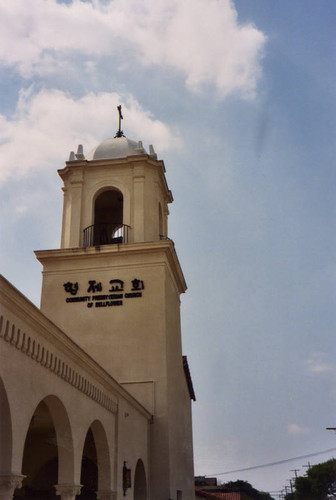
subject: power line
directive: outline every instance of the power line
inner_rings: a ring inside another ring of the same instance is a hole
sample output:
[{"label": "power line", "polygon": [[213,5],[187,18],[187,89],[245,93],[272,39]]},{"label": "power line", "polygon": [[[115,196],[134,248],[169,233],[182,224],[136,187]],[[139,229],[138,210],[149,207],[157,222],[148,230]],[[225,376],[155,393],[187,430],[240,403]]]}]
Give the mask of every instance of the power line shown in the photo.
[{"label": "power line", "polygon": [[242,472],[262,468],[278,465],[286,463],[297,460],[299,460],[319,455],[331,452],[336,451],[336,448],[333,448],[325,450],[305,455],[295,457],[274,462],[244,468],[228,471],[226,472],[216,473],[205,475],[205,477],[216,476],[230,474],[238,472]]}]

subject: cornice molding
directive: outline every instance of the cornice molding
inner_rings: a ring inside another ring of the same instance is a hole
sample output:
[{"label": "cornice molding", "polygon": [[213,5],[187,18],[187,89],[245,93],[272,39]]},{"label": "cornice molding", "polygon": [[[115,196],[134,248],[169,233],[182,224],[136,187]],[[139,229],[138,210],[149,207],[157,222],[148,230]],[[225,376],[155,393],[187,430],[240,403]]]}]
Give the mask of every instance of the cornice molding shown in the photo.
[{"label": "cornice molding", "polygon": [[[153,264],[159,261],[167,264],[175,282],[178,293],[185,293],[187,286],[184,277],[177,255],[173,241],[169,239],[159,241],[140,243],[136,243],[116,245],[105,245],[93,247],[79,248],[73,248],[35,251],[35,255],[42,265],[52,261],[60,261],[76,259],[91,259],[95,260],[94,266],[97,267],[97,260],[105,258],[110,256],[112,258],[117,256],[124,257],[129,256],[146,255],[155,257]],[[149,265],[146,261],[146,265]]]},{"label": "cornice molding", "polygon": [[86,160],[81,160],[67,161],[64,168],[58,170],[58,174],[63,179],[64,183],[70,174],[77,172],[82,172],[86,170],[102,167],[113,167],[115,168],[120,167],[125,168],[125,166],[131,168],[144,167],[148,167],[159,171],[162,187],[166,195],[167,203],[173,203],[173,197],[172,193],[168,187],[167,181],[165,175],[166,169],[163,160],[155,160],[151,158],[146,154],[141,155],[136,155],[122,158],[95,160],[90,161]]}]

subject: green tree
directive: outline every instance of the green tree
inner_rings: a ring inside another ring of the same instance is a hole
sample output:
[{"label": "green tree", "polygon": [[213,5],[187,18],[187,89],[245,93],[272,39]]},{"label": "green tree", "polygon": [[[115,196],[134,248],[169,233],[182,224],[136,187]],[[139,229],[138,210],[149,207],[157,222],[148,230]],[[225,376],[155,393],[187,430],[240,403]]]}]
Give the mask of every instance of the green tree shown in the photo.
[{"label": "green tree", "polygon": [[259,491],[258,493],[259,497],[258,495],[258,500],[273,500],[273,498],[269,493],[265,492],[261,492]]},{"label": "green tree", "polygon": [[265,492],[261,492],[254,488],[251,484],[246,481],[240,480],[235,481],[231,481],[222,485],[226,491],[231,492],[239,492],[246,495],[249,498],[255,500],[275,500],[270,495],[270,494]]},{"label": "green tree", "polygon": [[289,493],[286,493],[284,499],[287,500],[295,500],[295,493],[293,492]]},{"label": "green tree", "polygon": [[306,477],[297,477],[295,481],[295,500],[326,500],[335,498],[336,492],[336,459],[332,459],[325,462],[311,467],[308,471]]},{"label": "green tree", "polygon": [[316,498],[316,500],[323,500],[328,498],[332,496],[336,491],[336,460],[333,459],[326,462],[311,467],[307,474],[312,482],[312,488],[313,498]]},{"label": "green tree", "polygon": [[310,478],[308,477],[302,477],[300,476],[296,478],[295,483],[295,500],[312,500],[314,499],[312,491],[312,482]]}]

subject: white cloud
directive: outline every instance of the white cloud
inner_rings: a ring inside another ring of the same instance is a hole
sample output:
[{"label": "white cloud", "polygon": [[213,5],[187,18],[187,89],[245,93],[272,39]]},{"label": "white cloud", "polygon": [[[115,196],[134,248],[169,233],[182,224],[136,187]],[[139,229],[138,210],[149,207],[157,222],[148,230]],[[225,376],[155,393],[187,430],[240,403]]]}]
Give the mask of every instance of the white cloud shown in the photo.
[{"label": "white cloud", "polygon": [[[237,91],[246,97],[253,95],[261,69],[260,64],[261,53],[265,40],[265,36],[252,25],[239,26],[236,11],[232,2],[224,0],[177,0],[172,2],[172,6],[162,27],[160,15],[154,24],[156,30],[148,31],[147,40],[140,34],[138,42],[141,47],[144,58],[151,62],[171,65],[185,75],[187,86],[193,90],[200,90],[204,84],[214,84],[221,96]],[[167,5],[163,0],[160,5]]]},{"label": "white cloud", "polygon": [[306,435],[310,433],[309,429],[306,427],[302,427],[296,424],[288,424],[287,427],[288,434],[293,435]]},{"label": "white cloud", "polygon": [[28,205],[16,205],[14,209],[17,214],[23,214],[27,212],[28,212]]},{"label": "white cloud", "polygon": [[76,99],[60,91],[54,90],[43,90],[35,94],[32,88],[21,92],[15,115],[9,119],[0,114],[0,183],[12,177],[19,178],[31,172],[42,168],[56,160],[61,162],[68,159],[69,151],[75,149],[79,143],[83,143],[86,153],[105,138],[113,136],[117,128],[117,117],[116,106],[121,103],[127,123],[124,129],[126,135],[135,140],[143,140],[145,149],[150,144],[154,145],[156,151],[160,153],[180,144],[180,139],[162,122],[153,118],[149,111],[144,110],[132,96],[122,96],[116,93],[102,93],[98,94],[90,93],[81,98]]},{"label": "white cloud", "polygon": [[89,59],[91,65],[93,59],[103,56],[111,57],[121,49],[127,47],[132,48],[132,53],[145,65],[155,65],[174,68],[184,77],[188,88],[197,92],[210,85],[215,87],[219,96],[224,97],[231,93],[238,93],[245,98],[253,97],[261,71],[261,61],[266,38],[264,34],[251,24],[239,25],[235,6],[231,0],[125,0],[83,2],[75,0],[69,5],[50,0],[0,0],[0,60],[3,64],[16,67],[22,76],[29,77],[35,74],[48,74],[68,67],[66,59],[78,53]]},{"label": "white cloud", "polygon": [[335,366],[327,361],[325,360],[326,356],[325,354],[320,352],[315,352],[311,357],[311,358],[306,361],[307,366],[309,371],[315,373],[322,373],[335,371]]}]

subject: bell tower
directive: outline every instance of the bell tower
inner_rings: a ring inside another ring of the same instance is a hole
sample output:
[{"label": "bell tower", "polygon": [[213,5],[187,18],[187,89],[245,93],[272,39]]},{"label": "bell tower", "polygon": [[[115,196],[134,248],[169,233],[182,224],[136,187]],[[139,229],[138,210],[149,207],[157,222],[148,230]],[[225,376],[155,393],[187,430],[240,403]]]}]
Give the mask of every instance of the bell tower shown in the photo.
[{"label": "bell tower", "polygon": [[168,204],[174,200],[165,179],[165,167],[163,161],[158,159],[151,145],[148,154],[142,144],[126,138],[122,132],[119,120],[119,130],[114,138],[105,140],[85,157],[80,145],[76,154],[72,152],[64,168],[58,171],[63,181],[64,201],[60,249],[37,251],[36,256],[43,266],[43,278],[40,310],[87,352],[153,414],[150,437],[150,500],[194,499],[191,411],[191,399],[195,399],[186,357],[182,357],[180,319],[180,294],[186,292],[186,285],[173,243],[168,237],[167,230]]},{"label": "bell tower", "polygon": [[85,158],[83,154],[83,148],[79,145],[77,154],[71,153],[65,168],[58,171],[64,183],[64,201],[61,248],[83,248],[108,244],[156,241],[167,238],[167,226],[168,204],[174,200],[165,180],[165,169],[163,161],[158,161],[152,145],[148,156],[143,147],[141,141],[137,143],[123,136],[105,140],[99,145]]}]

